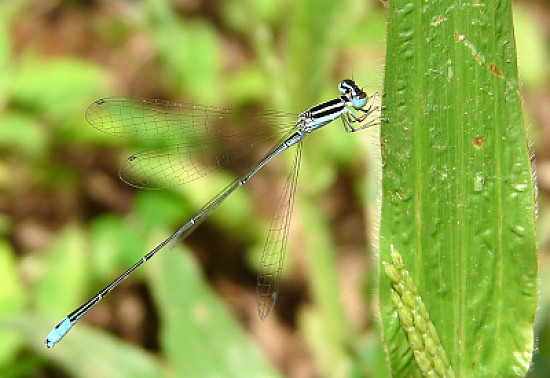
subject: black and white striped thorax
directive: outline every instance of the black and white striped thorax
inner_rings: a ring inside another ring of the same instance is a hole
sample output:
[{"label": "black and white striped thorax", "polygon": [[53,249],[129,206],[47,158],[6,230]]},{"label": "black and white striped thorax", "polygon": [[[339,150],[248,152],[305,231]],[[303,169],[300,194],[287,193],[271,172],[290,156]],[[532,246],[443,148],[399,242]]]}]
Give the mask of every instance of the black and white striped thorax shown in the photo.
[{"label": "black and white striped thorax", "polygon": [[341,97],[319,104],[301,113],[299,122],[302,126],[302,130],[309,132],[313,131],[333,121],[341,116],[345,112],[350,111],[347,109],[348,103],[346,96],[341,96]]}]

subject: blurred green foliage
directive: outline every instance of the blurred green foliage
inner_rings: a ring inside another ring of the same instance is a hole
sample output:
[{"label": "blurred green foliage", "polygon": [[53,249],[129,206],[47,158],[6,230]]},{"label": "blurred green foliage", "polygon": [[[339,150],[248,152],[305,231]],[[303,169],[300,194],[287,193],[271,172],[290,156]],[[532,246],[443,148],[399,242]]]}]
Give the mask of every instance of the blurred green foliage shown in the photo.
[{"label": "blurred green foliage", "polygon": [[[367,130],[359,135],[348,135],[336,124],[310,137],[305,146],[282,289],[277,307],[266,323],[257,321],[254,302],[255,271],[273,210],[264,205],[276,201],[277,194],[267,195],[283,181],[291,156],[282,156],[266,168],[266,178],[259,178],[232,196],[179,248],[161,253],[85,316],[60,344],[48,351],[42,342],[55,323],[117,276],[178,227],[235,175],[229,171],[217,172],[205,180],[162,191],[135,191],[117,180],[118,164],[139,146],[131,142],[102,135],[84,121],[84,109],[98,97],[114,95],[150,97],[244,109],[278,109],[297,112],[335,96],[337,82],[351,75],[369,93],[382,88],[385,28],[384,6],[376,0],[332,0],[108,1],[53,0],[48,2],[0,1],[0,313],[0,377],[38,376],[121,377],[130,376],[279,376],[381,377],[389,375],[374,314],[375,272],[370,248],[371,232],[360,222],[364,209],[370,218],[377,204],[376,189],[366,190],[365,167],[381,167],[375,156],[379,130]],[[550,361],[546,338],[541,339],[540,364]],[[547,331],[547,316],[539,328]],[[373,175],[367,183],[379,185]]]},{"label": "blurred green foliage", "polygon": [[[339,125],[307,142],[288,256],[280,303],[268,321],[260,325],[254,313],[255,271],[273,209],[257,205],[261,186],[279,187],[291,157],[284,156],[269,166],[266,178],[257,179],[260,190],[239,190],[204,223],[187,242],[198,252],[174,250],[160,254],[91,311],[54,350],[46,350],[42,341],[56,322],[123,271],[185,221],[235,175],[227,170],[181,187],[158,191],[135,191],[116,180],[117,165],[133,151],[144,147],[134,142],[105,136],[88,126],[83,118],[86,106],[99,97],[113,95],[142,96],[247,109],[267,108],[298,112],[318,102],[335,97],[338,80],[351,75],[371,93],[381,84],[385,24],[381,3],[357,1],[221,1],[216,4],[151,0],[135,2],[113,1],[54,1],[46,5],[30,1],[0,3],[0,184],[3,212],[2,229],[5,240],[0,249],[2,296],[0,300],[0,375],[141,376],[276,376],[283,372],[291,375],[301,361],[288,346],[295,332],[301,340],[293,351],[299,355],[311,350],[307,372],[324,375],[376,375],[376,368],[365,362],[378,354],[368,318],[351,323],[340,297],[337,250],[329,217],[341,216],[339,211],[319,208],[318,203],[332,203],[328,194],[344,176],[351,188],[338,202],[360,209],[364,200],[362,177],[365,157],[358,136],[348,136]],[[354,258],[369,260],[361,224],[356,225],[358,245]],[[263,347],[281,356],[268,362]],[[227,298],[240,304],[230,313],[226,307]],[[365,276],[356,282],[355,291],[360,293]],[[371,313],[366,295],[363,312]],[[306,273],[297,273],[297,266],[307,266]],[[233,284],[230,280],[236,271],[241,275]],[[276,202],[275,193],[266,200]],[[300,299],[292,306],[292,295]],[[307,300],[306,287],[313,295]]]}]

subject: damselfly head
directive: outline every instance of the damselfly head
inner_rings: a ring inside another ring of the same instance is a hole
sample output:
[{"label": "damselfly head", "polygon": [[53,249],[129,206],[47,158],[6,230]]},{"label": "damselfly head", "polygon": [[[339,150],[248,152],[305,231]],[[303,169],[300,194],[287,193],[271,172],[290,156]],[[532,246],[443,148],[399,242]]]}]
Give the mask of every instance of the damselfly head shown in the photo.
[{"label": "damselfly head", "polygon": [[340,82],[338,86],[339,91],[341,92],[343,96],[347,97],[353,107],[357,109],[361,109],[366,105],[368,98],[367,94],[360,88],[356,84],[353,80],[349,79],[345,79]]},{"label": "damselfly head", "polygon": [[347,95],[352,92],[357,88],[358,90],[358,88],[354,81],[350,79],[344,79],[339,83],[338,88],[342,95]]}]

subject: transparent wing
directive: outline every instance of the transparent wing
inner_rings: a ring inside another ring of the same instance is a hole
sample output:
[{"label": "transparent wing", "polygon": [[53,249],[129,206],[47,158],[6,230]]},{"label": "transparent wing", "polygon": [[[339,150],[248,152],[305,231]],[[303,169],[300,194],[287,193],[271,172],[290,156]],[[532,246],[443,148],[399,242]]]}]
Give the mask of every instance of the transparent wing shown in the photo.
[{"label": "transparent wing", "polygon": [[205,138],[194,143],[181,144],[162,149],[148,150],[131,155],[121,165],[119,172],[120,179],[129,185],[142,188],[152,188],[176,186],[198,179],[208,174],[215,169],[231,165],[238,166],[241,171],[246,170],[255,160],[244,161],[251,153],[251,148],[256,144],[262,144],[273,145],[276,138],[267,128],[262,131],[245,133],[218,140]]},{"label": "transparent wing", "polygon": [[[153,149],[144,151],[131,156],[121,165],[120,178],[131,186],[150,188],[179,185],[202,177],[214,169],[232,164],[236,165],[250,155],[252,148],[263,144],[273,144],[280,137],[273,129],[287,130],[294,128],[297,118],[294,114],[276,111],[246,112],[198,105],[173,103],[157,100],[116,97],[100,99],[91,104],[86,111],[86,119],[91,126],[106,134],[152,145]],[[245,163],[243,169],[253,163]]]},{"label": "transparent wing", "polygon": [[278,203],[276,213],[272,221],[268,236],[264,247],[258,275],[257,290],[257,308],[259,316],[264,321],[272,310],[278,297],[280,281],[286,249],[288,233],[294,202],[295,193],[300,165],[302,149],[302,144],[301,142],[296,145],[296,152],[292,169],[287,179]]}]

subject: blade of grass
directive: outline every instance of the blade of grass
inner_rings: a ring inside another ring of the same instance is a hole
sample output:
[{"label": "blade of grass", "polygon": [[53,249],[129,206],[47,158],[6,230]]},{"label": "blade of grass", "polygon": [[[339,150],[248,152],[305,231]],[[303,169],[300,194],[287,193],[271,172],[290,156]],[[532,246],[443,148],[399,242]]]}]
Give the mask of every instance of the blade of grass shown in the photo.
[{"label": "blade of grass", "polygon": [[[524,376],[530,363],[533,345],[533,324],[537,300],[537,266],[535,244],[535,203],[530,161],[522,115],[510,0],[492,2],[447,0],[427,3],[404,1],[390,1],[386,64],[385,103],[390,122],[383,126],[381,134],[385,167],[383,173],[383,198],[380,243],[379,290],[383,337],[392,374],[399,376],[421,376],[420,371],[392,301],[390,278],[386,275],[382,262],[391,262],[390,245],[401,252],[405,266],[416,286],[457,376]],[[434,362],[428,358],[428,367]]]},{"label": "blade of grass", "polygon": [[223,306],[218,298],[208,287],[201,276],[199,269],[188,251],[181,254],[178,247],[171,253],[160,254],[157,258],[159,262],[147,271],[154,299],[161,315],[161,345],[163,353],[178,376],[201,377],[213,376],[244,377],[250,376],[273,377],[279,376],[269,363]]}]

